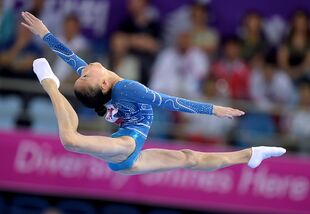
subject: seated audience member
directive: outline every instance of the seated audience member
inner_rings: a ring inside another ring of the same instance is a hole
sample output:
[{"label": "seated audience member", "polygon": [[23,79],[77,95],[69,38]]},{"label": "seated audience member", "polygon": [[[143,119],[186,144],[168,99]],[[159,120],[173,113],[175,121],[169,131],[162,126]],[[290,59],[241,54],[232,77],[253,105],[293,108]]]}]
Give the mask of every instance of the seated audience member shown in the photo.
[{"label": "seated audience member", "polygon": [[223,85],[223,89],[228,88],[226,91],[223,90],[221,96],[226,96],[233,99],[249,99],[249,83],[250,71],[251,71],[249,67],[241,57],[240,53],[241,49],[240,42],[237,37],[229,37],[224,41],[223,54],[212,66],[211,71],[212,75],[214,76],[218,83]]},{"label": "seated audience member", "polygon": [[295,97],[295,92],[293,84],[290,78],[284,70],[277,68],[276,62],[276,58],[274,53],[270,52],[265,58],[262,68],[254,68],[254,69],[251,75],[250,86],[250,93],[253,100],[256,106],[262,110],[276,110],[280,105],[284,108],[290,106],[294,103]]},{"label": "seated audience member", "polygon": [[145,84],[147,84],[149,79],[151,66],[159,49],[160,45],[160,38],[161,34],[159,22],[149,13],[150,4],[148,0],[128,0],[128,16],[121,24],[117,32],[114,36],[118,36],[127,40],[131,53],[135,54],[139,60],[141,65],[142,72],[140,81]]},{"label": "seated audience member", "polygon": [[243,25],[240,33],[241,47],[241,55],[245,60],[249,62],[255,57],[257,53],[260,53],[265,51],[268,49],[268,45],[266,41],[267,41],[263,32],[262,23],[262,18],[260,13],[255,11],[249,11],[245,16],[243,20]]},{"label": "seated audience member", "polygon": [[298,104],[297,109],[286,115],[285,121],[288,128],[288,130],[291,135],[293,139],[293,140],[297,142],[296,147],[302,152],[310,152],[310,127],[309,123],[310,119],[310,82],[308,81],[304,81],[302,82],[301,82],[298,88],[299,94],[299,100]]},{"label": "seated audience member", "polygon": [[289,33],[283,45],[279,48],[278,53],[278,63],[281,68],[287,71],[291,78],[298,84],[298,80],[302,79],[306,76],[310,76],[309,72],[310,70],[310,32],[309,17],[306,12],[301,10],[297,10],[292,17],[290,29]]},{"label": "seated audience member", "polygon": [[[42,50],[37,44],[34,37],[32,35],[25,27],[21,26],[17,19],[15,20],[17,16],[13,13],[13,8],[9,9],[7,7],[6,11],[3,7],[3,17],[0,16],[1,23],[0,26],[0,43],[6,41],[4,45],[0,45],[3,48],[0,48],[0,76],[19,78],[34,78],[35,76],[32,71],[32,61],[39,57],[43,54]],[[39,10],[39,7],[43,5],[44,1],[42,0],[34,0],[31,4],[29,9],[37,14]]]},{"label": "seated audience member", "polygon": [[219,36],[216,30],[208,26],[208,9],[205,5],[197,3],[194,3],[191,8],[191,20],[192,24],[191,35],[192,43],[206,52],[209,56],[214,56],[215,52],[217,49],[219,41]]},{"label": "seated audience member", "polygon": [[153,74],[149,85],[152,89],[176,96],[191,98],[195,97],[200,96],[200,84],[203,79],[207,76],[209,70],[209,66],[208,59],[204,53],[199,49],[191,45],[190,32],[183,32],[179,34],[176,44],[172,47],[169,47],[163,50],[158,56],[152,70]]},{"label": "seated audience member", "polygon": [[130,54],[129,49],[129,45],[125,35],[121,34],[117,36],[112,36],[111,40],[110,41],[110,50],[108,54],[102,59],[98,59],[111,70],[126,79],[136,80],[140,80],[141,78],[141,74],[140,63],[138,59],[132,54]]},{"label": "seated audience member", "polygon": [[6,77],[21,78],[25,78],[29,79],[36,78],[33,72],[32,67],[33,61],[37,58],[42,57],[42,51],[33,41],[31,32],[21,25],[19,25],[16,38],[12,45],[5,50],[0,53],[0,75]]},{"label": "seated audience member", "polygon": [[[198,48],[193,46],[191,42],[190,33],[187,31],[179,34],[175,45],[167,48],[160,52],[154,64],[152,71],[153,72],[151,77],[149,86],[156,90],[173,95],[187,98],[200,97],[201,95],[201,89],[200,89],[202,80],[207,76],[209,69],[209,64],[208,59],[204,52]],[[164,132],[166,136],[170,136],[174,138],[179,138],[184,139],[184,136],[179,136],[180,132],[175,130],[173,126],[166,125],[167,129],[169,128],[168,132]],[[165,121],[170,120],[170,121],[179,122],[183,120],[181,115],[176,113],[170,113],[165,115]],[[162,124],[160,128],[164,126]]]},{"label": "seated audience member", "polygon": [[286,21],[284,17],[279,15],[280,14],[274,14],[266,18],[264,18],[263,28],[265,37],[268,42],[269,46],[272,48],[278,47],[282,42],[287,32],[287,25]]}]

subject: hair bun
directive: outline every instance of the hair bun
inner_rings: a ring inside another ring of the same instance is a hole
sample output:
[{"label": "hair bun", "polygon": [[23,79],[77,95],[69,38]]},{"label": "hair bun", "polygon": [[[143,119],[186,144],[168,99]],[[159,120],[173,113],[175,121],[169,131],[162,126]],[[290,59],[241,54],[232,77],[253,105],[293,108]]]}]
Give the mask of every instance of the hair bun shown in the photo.
[{"label": "hair bun", "polygon": [[98,115],[103,117],[106,113],[107,111],[107,107],[106,109],[105,105],[102,105],[102,106],[95,108],[95,111]]}]

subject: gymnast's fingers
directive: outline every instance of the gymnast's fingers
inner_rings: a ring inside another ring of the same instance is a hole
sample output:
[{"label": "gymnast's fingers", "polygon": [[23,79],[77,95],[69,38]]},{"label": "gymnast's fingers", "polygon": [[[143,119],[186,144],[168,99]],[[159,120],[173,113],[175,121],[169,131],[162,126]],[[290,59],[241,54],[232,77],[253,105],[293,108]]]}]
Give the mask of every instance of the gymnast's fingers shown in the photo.
[{"label": "gymnast's fingers", "polygon": [[37,31],[36,33],[32,26],[26,24],[22,22],[21,24],[33,33],[36,34],[37,34]]},{"label": "gymnast's fingers", "polygon": [[23,12],[22,11],[22,16],[25,21],[29,24],[32,24],[34,22]]},{"label": "gymnast's fingers", "polygon": [[31,26],[26,24],[23,22],[21,22],[22,25],[30,30],[32,30],[32,27]]},{"label": "gymnast's fingers", "polygon": [[32,14],[28,12],[25,12],[28,17],[32,20],[34,21],[38,21],[39,19]]},{"label": "gymnast's fingers", "polygon": [[25,12],[25,16],[30,20],[31,20],[32,23],[36,22],[36,18],[30,13],[29,12]]},{"label": "gymnast's fingers", "polygon": [[231,119],[234,117],[238,117],[244,115],[244,112],[234,109],[226,109],[228,110],[224,113],[224,117],[227,117]]},{"label": "gymnast's fingers", "polygon": [[240,110],[231,108],[230,110],[229,108],[229,112],[234,116],[241,116],[245,114],[246,113]]}]

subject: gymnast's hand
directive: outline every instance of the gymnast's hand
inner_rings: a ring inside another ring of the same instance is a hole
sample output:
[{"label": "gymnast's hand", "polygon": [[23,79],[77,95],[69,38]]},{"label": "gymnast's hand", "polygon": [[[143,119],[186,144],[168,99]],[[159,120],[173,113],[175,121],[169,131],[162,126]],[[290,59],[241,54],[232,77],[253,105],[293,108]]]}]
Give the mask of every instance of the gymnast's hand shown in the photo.
[{"label": "gymnast's hand", "polygon": [[222,117],[226,117],[232,119],[232,118],[237,116],[241,116],[245,114],[245,112],[241,111],[240,110],[228,107],[216,106],[215,104],[213,107],[213,113],[215,116]]},{"label": "gymnast's hand", "polygon": [[21,14],[23,18],[26,23],[22,22],[21,24],[27,28],[33,33],[40,36],[42,39],[49,31],[47,27],[46,27],[42,21],[30,13],[28,12],[22,12],[22,14]]}]

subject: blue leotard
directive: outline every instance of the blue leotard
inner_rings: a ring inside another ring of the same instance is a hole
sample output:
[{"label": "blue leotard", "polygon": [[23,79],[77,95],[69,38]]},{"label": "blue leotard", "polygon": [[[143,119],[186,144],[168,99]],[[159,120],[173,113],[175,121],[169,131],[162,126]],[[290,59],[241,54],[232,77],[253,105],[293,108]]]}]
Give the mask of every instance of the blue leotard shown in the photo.
[{"label": "blue leotard", "polygon": [[68,48],[62,43],[51,33],[47,33],[43,38],[43,41],[45,41],[51,49],[53,51],[67,63],[76,71],[78,75],[81,75],[82,70],[87,66],[87,63],[75,54],[74,55],[73,51]]},{"label": "blue leotard", "polygon": [[[136,145],[134,152],[124,161],[120,163],[109,163],[109,167],[113,170],[122,170],[131,168],[138,157],[144,144],[153,121],[153,107],[160,107],[168,110],[198,114],[206,114],[211,115],[213,112],[213,105],[208,103],[196,102],[181,98],[170,96],[150,89],[138,82],[130,80],[121,80],[114,85],[112,89],[112,98],[106,105],[107,109],[106,120],[113,122],[119,125],[119,130],[111,136],[113,137],[130,136],[135,139]],[[88,64],[84,61],[74,54],[71,50],[66,47],[49,32],[43,39],[50,46],[53,51],[65,61],[80,75],[82,70]]]}]

